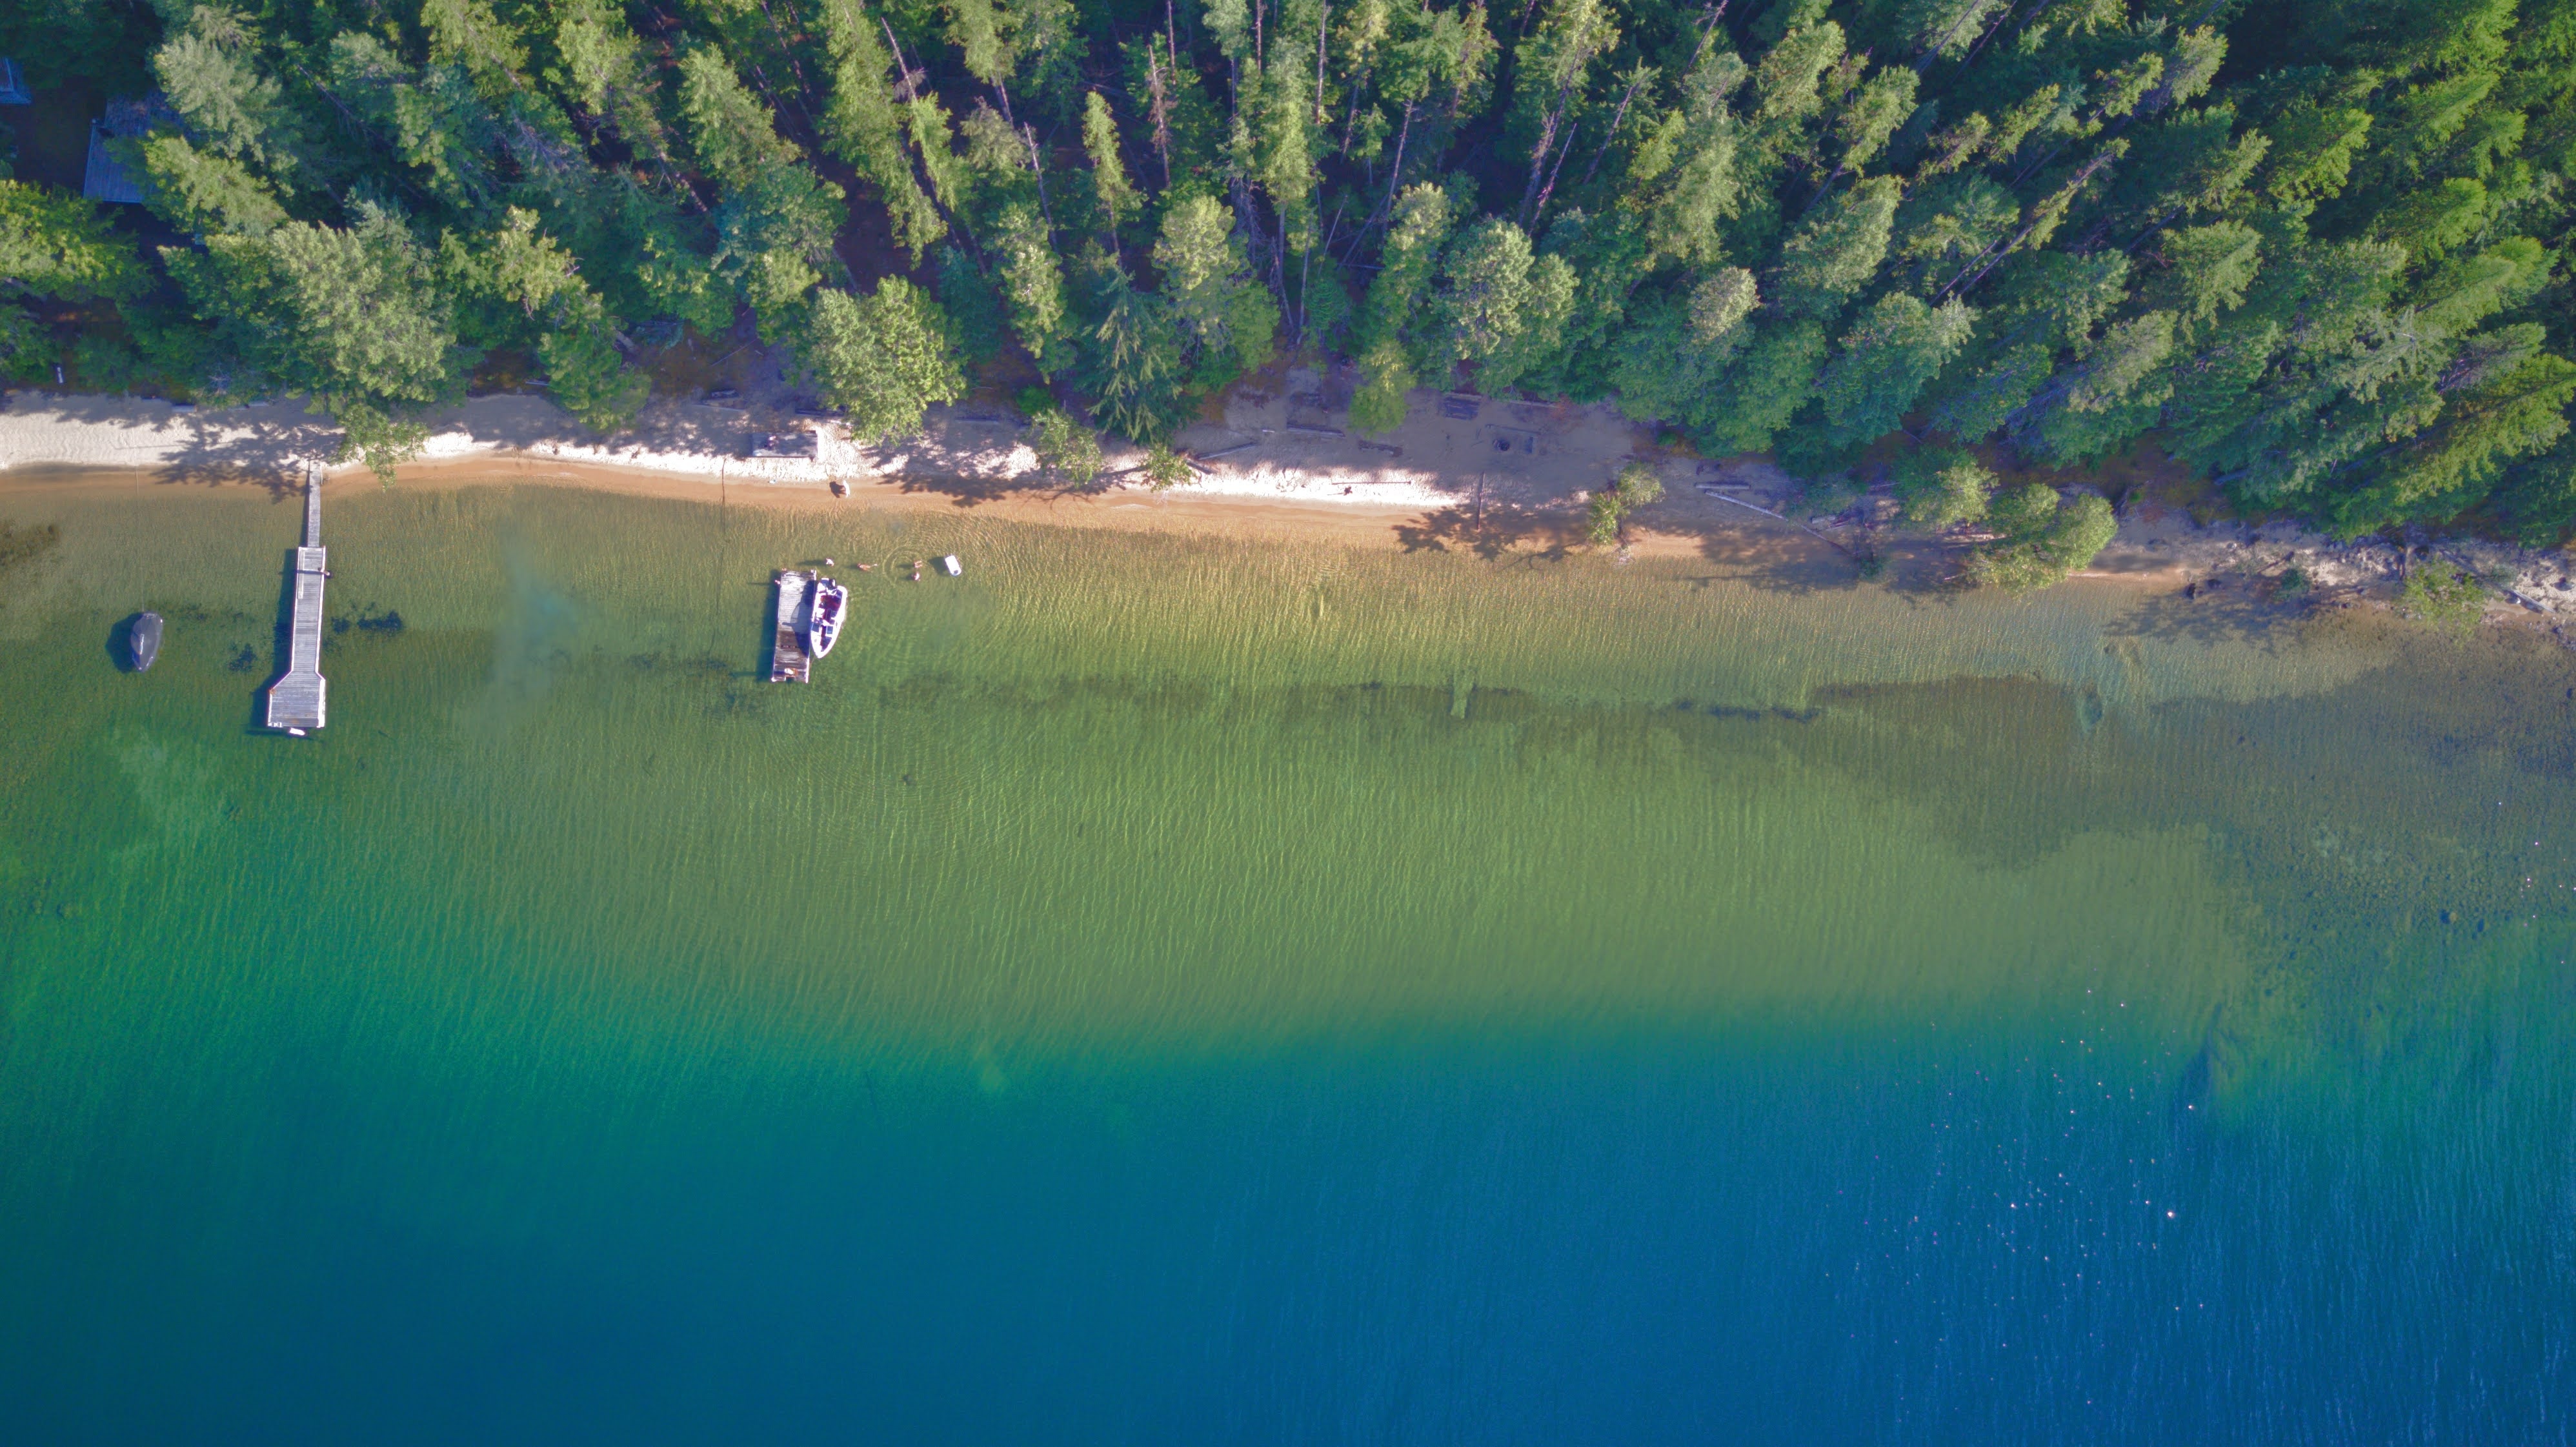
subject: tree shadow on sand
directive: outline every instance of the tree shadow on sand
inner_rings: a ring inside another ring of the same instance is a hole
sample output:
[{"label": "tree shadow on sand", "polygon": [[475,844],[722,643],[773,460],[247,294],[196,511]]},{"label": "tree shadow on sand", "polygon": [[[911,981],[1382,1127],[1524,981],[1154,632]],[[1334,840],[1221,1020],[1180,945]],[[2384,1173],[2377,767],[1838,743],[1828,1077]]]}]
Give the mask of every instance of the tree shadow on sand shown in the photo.
[{"label": "tree shadow on sand", "polygon": [[16,415],[69,424],[107,442],[107,455],[65,465],[121,467],[149,461],[155,482],[207,486],[248,482],[282,497],[299,486],[305,462],[331,456],[342,438],[338,425],[293,403],[211,409],[179,406],[123,396],[91,395],[22,397]]},{"label": "tree shadow on sand", "polygon": [[265,408],[245,414],[241,409],[191,416],[183,422],[190,439],[154,473],[156,482],[173,485],[210,486],[247,483],[265,488],[275,500],[290,497],[301,489],[306,463],[331,458],[341,442],[340,430],[326,419],[299,412]]},{"label": "tree shadow on sand", "polygon": [[905,471],[895,479],[899,492],[947,496],[962,510],[1011,498],[1036,498],[1049,500],[1093,490],[1060,487],[1038,480],[1036,473],[1012,477],[954,472]]},{"label": "tree shadow on sand", "polygon": [[1561,513],[1508,504],[1490,504],[1481,508],[1459,505],[1425,513],[1417,521],[1398,524],[1394,530],[1405,552],[1466,552],[1491,563],[1511,557],[1533,562],[1555,562],[1567,557],[1571,543],[1569,524]]}]

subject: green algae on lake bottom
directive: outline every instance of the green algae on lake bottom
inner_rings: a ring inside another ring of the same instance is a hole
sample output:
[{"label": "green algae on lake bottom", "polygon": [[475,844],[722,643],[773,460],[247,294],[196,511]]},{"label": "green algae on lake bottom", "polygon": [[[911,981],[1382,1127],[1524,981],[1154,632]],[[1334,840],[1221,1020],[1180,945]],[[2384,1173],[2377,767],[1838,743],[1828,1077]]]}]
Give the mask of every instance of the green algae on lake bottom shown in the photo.
[{"label": "green algae on lake bottom", "polygon": [[[1222,1034],[1489,1016],[2023,1001],[2101,973],[2194,1028],[2280,946],[2251,916],[2508,915],[2566,769],[2565,655],[2519,639],[2461,651],[2357,620],[2236,619],[2237,637],[2115,589],[2071,590],[2033,604],[1845,590],[1766,593],[1757,565],[1446,556],[1015,526],[933,515],[811,515],[532,488],[350,494],[332,504],[338,606],[408,626],[333,634],[334,730],[304,750],[244,730],[254,690],[227,662],[265,642],[285,510],[247,494],[145,495],[132,488],[21,493],[15,511],[64,526],[62,555],[2,604],[25,804],[67,809],[40,872],[138,888],[176,868],[246,871],[232,887],[412,903],[466,936],[497,915],[561,937],[528,965],[575,962],[647,997],[704,968],[788,1029],[974,1036]],[[805,690],[755,683],[768,567],[829,553],[855,559],[961,547],[975,562],[964,582],[860,582],[850,643]],[[149,602],[175,619],[167,673],[118,677],[84,626]]]},{"label": "green algae on lake bottom", "polygon": [[[2080,1037],[2217,1130],[2369,1135],[2400,1156],[2455,1130],[2551,1160],[2570,1146],[2564,1105],[2575,666],[2557,646],[2512,634],[2461,646],[2362,618],[2214,611],[2102,586],[2020,600],[1895,594],[1746,554],[1631,563],[1081,531],[938,513],[826,513],[655,501],[538,487],[345,493],[329,502],[335,608],[405,623],[332,635],[333,726],[303,744],[258,735],[239,649],[267,651],[292,510],[248,489],[195,493],[112,484],[20,489],[0,512],[62,533],[43,560],[0,582],[0,680],[13,746],[0,761],[0,1142],[10,1215],[59,1234],[105,1139],[150,1156],[167,1130],[282,1132],[265,1084],[295,1072],[374,1080],[413,1142],[363,1193],[407,1231],[530,1239],[531,1141],[493,1128],[547,1100],[542,1151],[587,1159],[800,1080],[925,1070],[1006,1094],[1081,1062],[1218,1061],[1432,1040],[1870,1040],[1999,1059]],[[968,576],[914,585],[857,573],[851,628],[807,689],[755,682],[772,566],[960,551]],[[117,617],[149,604],[173,623],[149,677],[117,673],[103,644]]]}]

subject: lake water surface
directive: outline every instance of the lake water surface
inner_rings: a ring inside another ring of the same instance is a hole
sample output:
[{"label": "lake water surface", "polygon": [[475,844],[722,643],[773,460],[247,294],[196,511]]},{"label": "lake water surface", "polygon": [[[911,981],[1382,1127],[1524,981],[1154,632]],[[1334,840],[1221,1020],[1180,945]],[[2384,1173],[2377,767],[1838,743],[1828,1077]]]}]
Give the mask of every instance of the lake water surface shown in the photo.
[{"label": "lake water surface", "polygon": [[[1045,528],[956,514],[760,509],[525,486],[334,491],[330,729],[301,743],[252,732],[300,507],[257,490],[15,484],[0,517],[62,533],[0,591],[0,1396],[19,1442],[2558,1442],[2576,1432],[2576,655],[2531,636],[2454,643],[2375,621],[2074,587],[2027,603],[1895,593],[1746,556],[1607,561]],[[965,580],[858,582],[851,629],[803,690],[757,682],[772,566],[961,552]],[[152,673],[116,669],[111,630],[143,605],[171,620]]]}]

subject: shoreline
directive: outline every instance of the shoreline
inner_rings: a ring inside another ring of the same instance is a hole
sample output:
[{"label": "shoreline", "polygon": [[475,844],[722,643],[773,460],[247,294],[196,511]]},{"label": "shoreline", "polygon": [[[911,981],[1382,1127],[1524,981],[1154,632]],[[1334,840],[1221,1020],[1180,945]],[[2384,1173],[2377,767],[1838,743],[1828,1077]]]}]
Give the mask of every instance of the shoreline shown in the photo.
[{"label": "shoreline", "polygon": [[[1850,556],[1844,539],[1868,538],[1905,582],[1919,587],[1949,568],[1959,549],[1943,539],[1798,518],[1795,481],[1763,458],[1707,460],[1662,453],[1613,409],[1417,395],[1408,423],[1383,441],[1364,441],[1326,424],[1313,374],[1292,373],[1275,393],[1238,389],[1217,419],[1191,423],[1175,441],[1196,458],[1193,481],[1158,492],[1130,480],[1142,452],[1105,439],[1104,472],[1087,490],[1066,489],[1044,478],[1006,413],[972,404],[935,408],[921,436],[885,448],[850,441],[837,425],[759,409],[665,400],[649,405],[625,434],[598,440],[540,395],[492,394],[433,414],[421,458],[399,465],[397,486],[459,487],[504,480],[670,498],[772,507],[966,511],[1011,520],[1118,531],[1323,537],[1351,545],[1559,558],[1582,546],[1582,504],[1624,464],[1643,460],[1664,476],[1666,499],[1639,513],[1608,559],[1787,552],[1819,565]],[[202,410],[157,400],[16,390],[0,401],[0,492],[124,479],[161,485],[291,488],[304,467],[337,449],[339,428],[291,402]],[[2113,543],[2072,581],[2162,593],[2266,595],[2292,565],[2312,580],[2318,603],[2386,602],[2400,573],[2398,550],[2383,544],[2345,545],[2291,524],[2204,524],[2149,502],[2125,508]],[[2504,583],[2488,617],[2542,624],[2576,612],[2576,560],[2497,544],[2450,542],[2440,552]],[[744,457],[759,433],[812,429],[814,458]],[[362,463],[329,467],[329,492],[373,482]],[[1891,519],[1893,500],[1874,495],[1863,506]]]}]

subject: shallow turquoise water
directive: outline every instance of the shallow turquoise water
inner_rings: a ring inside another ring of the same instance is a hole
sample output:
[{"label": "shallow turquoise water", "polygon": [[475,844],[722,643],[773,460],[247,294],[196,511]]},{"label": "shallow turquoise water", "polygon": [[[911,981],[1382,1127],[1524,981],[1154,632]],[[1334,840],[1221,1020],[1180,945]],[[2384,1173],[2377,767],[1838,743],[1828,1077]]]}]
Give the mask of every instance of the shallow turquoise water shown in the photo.
[{"label": "shallow turquoise water", "polygon": [[[302,746],[249,733],[294,511],[263,496],[94,486],[17,491],[0,514],[63,527],[56,551],[0,580],[0,1221],[0,1394],[36,1441],[2182,1441],[2558,1440],[2566,1434],[2576,1221],[2569,656],[2532,640],[2451,646],[2356,620],[2190,609],[2094,590],[2017,606],[1891,594],[1727,556],[1633,566],[1043,530],[959,516],[760,511],[527,489],[334,493],[333,727]],[[964,585],[866,584],[849,638],[806,691],[754,683],[766,570],[808,555],[899,558],[963,549]],[[164,661],[140,678],[110,665],[110,627],[145,602],[173,619]]]}]

